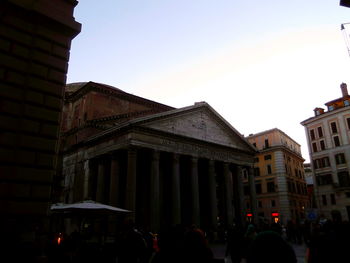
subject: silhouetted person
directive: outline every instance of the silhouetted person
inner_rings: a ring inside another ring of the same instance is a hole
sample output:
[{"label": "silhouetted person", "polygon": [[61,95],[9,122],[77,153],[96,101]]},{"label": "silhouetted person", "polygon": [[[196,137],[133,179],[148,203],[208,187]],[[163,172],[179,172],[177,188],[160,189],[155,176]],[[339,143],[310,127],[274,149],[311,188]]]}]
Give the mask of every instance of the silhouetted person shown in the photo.
[{"label": "silhouetted person", "polygon": [[182,261],[180,262],[186,262],[191,263],[195,262],[208,263],[212,263],[213,261],[213,253],[210,248],[206,239],[203,232],[200,229],[196,228],[192,228],[186,232],[184,239],[184,255],[185,255]]},{"label": "silhouetted person", "polygon": [[251,245],[257,234],[256,229],[256,228],[253,224],[249,224],[245,233],[244,238],[244,252],[243,257],[247,257],[248,251]]},{"label": "silhouetted person", "polygon": [[120,235],[119,240],[117,244],[118,254],[118,263],[137,263],[142,262],[145,256],[146,250],[146,245],[145,241],[140,233],[135,229],[134,223],[131,219],[124,222],[124,227],[122,232]]},{"label": "silhouetted person", "polygon": [[225,255],[231,257],[231,259],[232,263],[237,263],[241,262],[244,250],[244,236],[242,232],[235,225],[234,227],[228,230],[227,239],[227,247]]},{"label": "silhouetted person", "polygon": [[248,252],[247,259],[247,263],[296,263],[297,261],[295,253],[293,249],[279,234],[274,231],[264,231],[259,233],[253,241]]}]

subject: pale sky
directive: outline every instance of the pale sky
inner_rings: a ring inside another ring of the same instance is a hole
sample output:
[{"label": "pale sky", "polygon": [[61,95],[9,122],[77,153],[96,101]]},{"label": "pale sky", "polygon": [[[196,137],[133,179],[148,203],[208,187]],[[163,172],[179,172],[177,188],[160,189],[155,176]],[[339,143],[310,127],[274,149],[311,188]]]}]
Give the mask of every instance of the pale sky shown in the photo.
[{"label": "pale sky", "polygon": [[309,162],[309,157],[304,129],[300,122],[312,116],[314,107],[325,107],[324,103],[342,96],[339,85],[343,82],[347,83],[350,91],[350,59],[341,29],[341,23],[350,23],[350,8],[341,7],[338,0],[157,0],[80,0],[74,15],[77,21],[82,23],[82,32],[72,41],[67,83],[90,81],[98,82],[114,86],[126,92],[178,108],[191,105],[200,101],[206,101],[236,129],[245,136],[278,127],[302,146],[302,156]]}]

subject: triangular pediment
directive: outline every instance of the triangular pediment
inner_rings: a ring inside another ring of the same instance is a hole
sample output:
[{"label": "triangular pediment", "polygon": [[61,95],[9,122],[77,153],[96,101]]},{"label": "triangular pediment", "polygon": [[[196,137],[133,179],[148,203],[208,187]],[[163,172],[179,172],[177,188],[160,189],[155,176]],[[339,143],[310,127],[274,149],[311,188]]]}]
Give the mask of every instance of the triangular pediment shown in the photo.
[{"label": "triangular pediment", "polygon": [[142,121],[139,126],[141,126],[168,133],[172,135],[178,135],[187,137],[234,148],[247,151],[252,151],[253,149],[245,140],[243,136],[239,133],[215,111],[206,103],[202,103],[201,105],[179,109],[154,116]]}]

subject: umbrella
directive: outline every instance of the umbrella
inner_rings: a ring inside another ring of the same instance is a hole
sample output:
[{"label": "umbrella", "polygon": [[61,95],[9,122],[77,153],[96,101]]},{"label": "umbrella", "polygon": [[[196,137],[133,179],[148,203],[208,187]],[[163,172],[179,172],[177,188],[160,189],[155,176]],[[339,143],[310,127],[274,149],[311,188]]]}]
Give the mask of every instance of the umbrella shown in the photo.
[{"label": "umbrella", "polygon": [[84,201],[70,204],[59,203],[51,205],[51,211],[56,212],[64,212],[62,213],[68,212],[87,213],[91,214],[100,213],[104,214],[125,213],[130,213],[131,211],[108,205],[103,204],[92,200],[88,200]]}]

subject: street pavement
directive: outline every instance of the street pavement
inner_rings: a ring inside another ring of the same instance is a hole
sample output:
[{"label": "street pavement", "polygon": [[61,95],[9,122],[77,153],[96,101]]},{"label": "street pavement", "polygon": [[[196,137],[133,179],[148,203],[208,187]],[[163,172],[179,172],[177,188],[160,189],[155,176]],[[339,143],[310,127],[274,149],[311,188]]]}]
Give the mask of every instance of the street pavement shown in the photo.
[{"label": "street pavement", "polygon": [[[211,243],[210,246],[213,252],[216,262],[224,262],[225,256],[226,244],[222,243]],[[305,259],[306,253],[306,245],[304,244],[299,245],[297,244],[291,244],[295,252],[297,259],[297,263],[306,263]],[[246,261],[244,259],[240,262],[242,263],[246,263]]]}]

